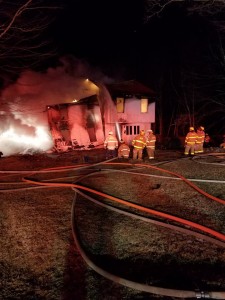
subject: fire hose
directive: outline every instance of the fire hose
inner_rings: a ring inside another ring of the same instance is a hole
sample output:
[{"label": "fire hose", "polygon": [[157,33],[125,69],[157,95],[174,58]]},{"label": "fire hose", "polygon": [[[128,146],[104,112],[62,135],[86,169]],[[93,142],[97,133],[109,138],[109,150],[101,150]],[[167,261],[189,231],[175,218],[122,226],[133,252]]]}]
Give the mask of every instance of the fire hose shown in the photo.
[{"label": "fire hose", "polygon": [[[195,297],[198,299],[202,298],[221,299],[225,299],[225,292],[198,292],[173,290],[157,287],[145,285],[122,278],[118,277],[103,270],[91,262],[88,257],[85,257],[86,262],[94,269],[99,273],[108,278],[116,282],[132,288],[138,289],[139,290],[157,294],[169,296],[191,298]],[[108,198],[112,200],[148,213],[155,214],[155,212],[155,211],[140,206],[112,196],[107,195],[103,193],[94,191],[90,189],[77,184],[61,183],[40,182],[31,180],[27,178],[23,178],[23,181],[43,186],[53,186],[72,187],[75,189],[79,189],[94,193]],[[170,174],[176,176],[188,184],[202,194],[209,198],[222,204],[225,204],[225,201],[213,196],[206,193],[192,183],[184,177],[180,175],[173,172],[169,171],[150,165],[136,164],[136,166],[146,167],[156,169]],[[213,235],[222,240],[225,241],[225,236],[208,228],[192,222],[185,220],[184,224],[189,225],[209,234]],[[182,220],[180,218],[168,215],[160,212],[157,212],[156,214],[160,216],[168,218],[178,222]],[[78,242],[79,242],[74,235],[79,250],[82,251]],[[108,164],[108,162],[105,163]]]}]

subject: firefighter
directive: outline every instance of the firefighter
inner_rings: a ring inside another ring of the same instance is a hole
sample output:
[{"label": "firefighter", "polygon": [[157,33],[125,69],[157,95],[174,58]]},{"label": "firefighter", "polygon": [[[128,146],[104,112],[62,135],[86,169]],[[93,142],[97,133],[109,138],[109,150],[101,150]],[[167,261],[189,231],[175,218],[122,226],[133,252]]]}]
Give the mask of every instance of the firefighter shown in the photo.
[{"label": "firefighter", "polygon": [[142,160],[143,152],[144,147],[145,149],[146,144],[145,131],[143,130],[141,130],[140,134],[136,136],[132,142],[133,148],[134,146],[133,151],[133,158],[134,160],[138,158],[140,160]]},{"label": "firefighter", "polygon": [[127,158],[125,159],[129,158],[130,151],[130,147],[126,144],[125,143],[122,139],[120,142],[121,143],[118,149],[118,158]]},{"label": "firefighter", "polygon": [[195,153],[203,153],[203,146],[205,138],[205,135],[204,128],[205,127],[202,126],[198,127],[197,132],[197,139],[195,149]]},{"label": "firefighter", "polygon": [[150,159],[154,159],[155,149],[156,137],[153,132],[152,130],[148,130],[148,135],[146,141],[146,145],[148,157]]},{"label": "firefighter", "polygon": [[116,154],[116,150],[118,147],[118,141],[116,137],[111,130],[110,132],[109,130],[108,136],[105,140],[104,144],[104,148],[107,150],[106,153],[106,159],[113,158],[117,156]]},{"label": "firefighter", "polygon": [[196,131],[195,133],[194,127],[190,127],[185,139],[185,150],[184,154],[187,155],[189,155],[189,151],[191,155],[194,155],[195,153],[195,148],[196,142],[198,137]]}]

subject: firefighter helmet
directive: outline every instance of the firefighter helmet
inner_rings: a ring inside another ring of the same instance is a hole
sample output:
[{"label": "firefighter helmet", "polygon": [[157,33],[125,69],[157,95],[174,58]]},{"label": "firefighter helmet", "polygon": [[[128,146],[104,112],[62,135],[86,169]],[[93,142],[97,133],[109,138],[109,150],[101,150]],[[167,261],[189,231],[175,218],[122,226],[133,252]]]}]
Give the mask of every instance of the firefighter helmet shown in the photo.
[{"label": "firefighter helmet", "polygon": [[150,130],[146,130],[148,131],[146,132],[153,133],[153,130],[149,129]]},{"label": "firefighter helmet", "polygon": [[113,132],[111,131],[110,130],[108,134],[110,135],[113,135]]},{"label": "firefighter helmet", "polygon": [[204,130],[204,127],[202,126],[200,126],[200,130]]},{"label": "firefighter helmet", "polygon": [[194,127],[190,127],[189,130],[190,131],[194,131]]},{"label": "firefighter helmet", "polygon": [[145,135],[145,131],[142,129],[140,132],[141,135]]}]

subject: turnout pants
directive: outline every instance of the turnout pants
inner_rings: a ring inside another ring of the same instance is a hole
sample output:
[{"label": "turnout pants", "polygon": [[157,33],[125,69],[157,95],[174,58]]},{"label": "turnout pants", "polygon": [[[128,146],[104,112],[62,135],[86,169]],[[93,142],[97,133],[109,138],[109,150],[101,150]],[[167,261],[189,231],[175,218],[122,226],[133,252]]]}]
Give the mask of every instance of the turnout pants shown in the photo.
[{"label": "turnout pants", "polygon": [[143,149],[139,149],[134,147],[133,152],[133,159],[140,159],[141,161],[143,153]]}]

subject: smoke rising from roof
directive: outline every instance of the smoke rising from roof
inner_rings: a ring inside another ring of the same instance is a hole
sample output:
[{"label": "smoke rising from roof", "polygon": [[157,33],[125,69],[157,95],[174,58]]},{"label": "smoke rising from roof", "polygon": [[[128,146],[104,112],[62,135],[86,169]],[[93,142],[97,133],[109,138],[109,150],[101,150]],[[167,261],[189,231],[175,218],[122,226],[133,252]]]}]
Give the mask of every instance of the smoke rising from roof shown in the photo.
[{"label": "smoke rising from roof", "polygon": [[2,151],[4,156],[15,154],[20,154],[46,151],[52,148],[53,142],[49,127],[46,111],[46,106],[64,103],[70,103],[75,99],[81,99],[96,94],[98,89],[96,85],[91,82],[84,81],[87,77],[95,81],[105,83],[111,82],[111,79],[104,76],[100,71],[92,69],[87,63],[72,57],[63,57],[60,62],[60,66],[48,69],[44,72],[40,73],[29,70],[24,71],[20,76],[16,82],[6,87],[1,93],[0,106],[0,151]]}]

